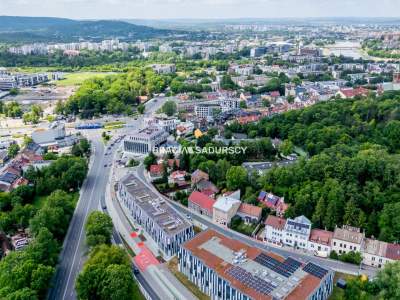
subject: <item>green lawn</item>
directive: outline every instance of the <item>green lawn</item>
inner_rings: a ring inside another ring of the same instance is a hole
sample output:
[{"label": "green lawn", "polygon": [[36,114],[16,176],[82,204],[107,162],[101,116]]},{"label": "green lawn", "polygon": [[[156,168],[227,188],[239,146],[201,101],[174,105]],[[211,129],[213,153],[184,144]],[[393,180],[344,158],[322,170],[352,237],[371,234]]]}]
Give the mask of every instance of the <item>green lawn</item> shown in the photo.
[{"label": "green lawn", "polygon": [[65,79],[56,82],[57,87],[58,86],[76,86],[82,84],[85,80],[96,77],[99,78],[103,78],[109,75],[112,75],[112,73],[100,72],[75,72],[77,73],[73,73],[65,74]]},{"label": "green lawn", "polygon": [[231,229],[232,229],[246,235],[251,236],[252,233],[255,229],[257,225],[255,224],[247,224],[243,221],[241,221],[241,223],[237,226],[232,226]]},{"label": "green lawn", "polygon": [[347,281],[353,279],[355,279],[357,276],[347,274],[336,272],[335,273],[334,282],[334,286],[333,291],[330,297],[329,296],[329,300],[342,300],[344,296],[344,290],[336,286],[336,282],[337,282],[339,278],[341,278]]}]

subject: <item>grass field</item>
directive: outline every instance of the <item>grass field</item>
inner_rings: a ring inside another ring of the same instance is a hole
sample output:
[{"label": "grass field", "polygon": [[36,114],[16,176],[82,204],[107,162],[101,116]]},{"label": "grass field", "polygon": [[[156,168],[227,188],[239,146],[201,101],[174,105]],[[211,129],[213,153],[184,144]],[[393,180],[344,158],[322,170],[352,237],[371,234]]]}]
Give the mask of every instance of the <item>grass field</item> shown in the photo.
[{"label": "grass field", "polygon": [[336,283],[339,278],[342,278],[347,281],[348,280],[355,279],[357,276],[347,274],[336,272],[335,273],[334,282],[334,286],[333,291],[330,297],[329,296],[329,300],[342,300],[344,296],[344,290],[336,286]]},{"label": "grass field", "polygon": [[74,86],[81,85],[85,80],[96,77],[99,78],[103,78],[109,75],[111,75],[114,73],[94,72],[76,72],[78,73],[73,73],[65,74],[65,79],[56,82],[57,87],[58,86]]}]

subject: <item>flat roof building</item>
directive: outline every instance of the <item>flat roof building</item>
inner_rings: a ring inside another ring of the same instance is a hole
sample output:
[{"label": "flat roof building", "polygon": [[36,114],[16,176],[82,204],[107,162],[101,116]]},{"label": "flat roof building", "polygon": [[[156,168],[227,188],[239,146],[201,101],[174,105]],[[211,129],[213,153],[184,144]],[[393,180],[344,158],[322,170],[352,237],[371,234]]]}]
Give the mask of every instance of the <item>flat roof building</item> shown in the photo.
[{"label": "flat roof building", "polygon": [[166,142],[169,135],[167,132],[157,127],[147,127],[149,128],[142,129],[136,132],[126,136],[124,140],[124,151],[135,154],[147,154],[152,151],[157,147]]},{"label": "flat roof building", "polygon": [[128,174],[119,181],[116,192],[118,199],[130,212],[130,217],[146,231],[154,240],[162,251],[168,256],[174,255],[178,252],[180,244],[193,237],[194,233],[192,224],[179,215],[166,201],[157,195],[138,178],[132,174]]},{"label": "flat roof building", "polygon": [[326,300],[332,292],[334,272],[329,269],[318,266],[310,262],[303,263],[290,257],[284,258],[272,252],[264,252],[259,248],[253,247],[234,239],[229,238],[213,230],[208,230],[200,233],[182,245],[178,255],[179,261],[179,270],[184,274],[206,294],[212,299],[231,300],[263,300],[282,299],[297,300],[301,299]]}]

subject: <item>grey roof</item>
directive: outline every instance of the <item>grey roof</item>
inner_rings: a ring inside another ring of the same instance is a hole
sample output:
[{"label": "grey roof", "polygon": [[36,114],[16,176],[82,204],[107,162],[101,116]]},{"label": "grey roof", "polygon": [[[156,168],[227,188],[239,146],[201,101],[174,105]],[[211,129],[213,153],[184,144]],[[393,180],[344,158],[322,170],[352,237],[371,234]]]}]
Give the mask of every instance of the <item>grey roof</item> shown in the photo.
[{"label": "grey roof", "polygon": [[133,198],[135,202],[153,221],[169,235],[173,235],[193,226],[182,217],[163,199],[156,194],[139,179],[132,174],[128,175],[122,179],[121,184],[124,185],[127,191]]}]

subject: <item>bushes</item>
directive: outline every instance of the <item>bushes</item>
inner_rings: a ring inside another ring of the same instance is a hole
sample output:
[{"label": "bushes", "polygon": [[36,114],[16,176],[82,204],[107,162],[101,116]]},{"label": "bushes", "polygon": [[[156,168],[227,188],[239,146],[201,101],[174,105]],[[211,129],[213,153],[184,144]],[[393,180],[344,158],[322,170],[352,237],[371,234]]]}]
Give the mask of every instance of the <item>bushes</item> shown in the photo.
[{"label": "bushes", "polygon": [[340,255],[336,253],[338,252],[332,251],[330,254],[330,258],[332,259],[339,260],[343,262],[350,263],[358,265],[362,262],[362,257],[360,252],[357,252],[351,251],[347,253],[346,253]]}]

